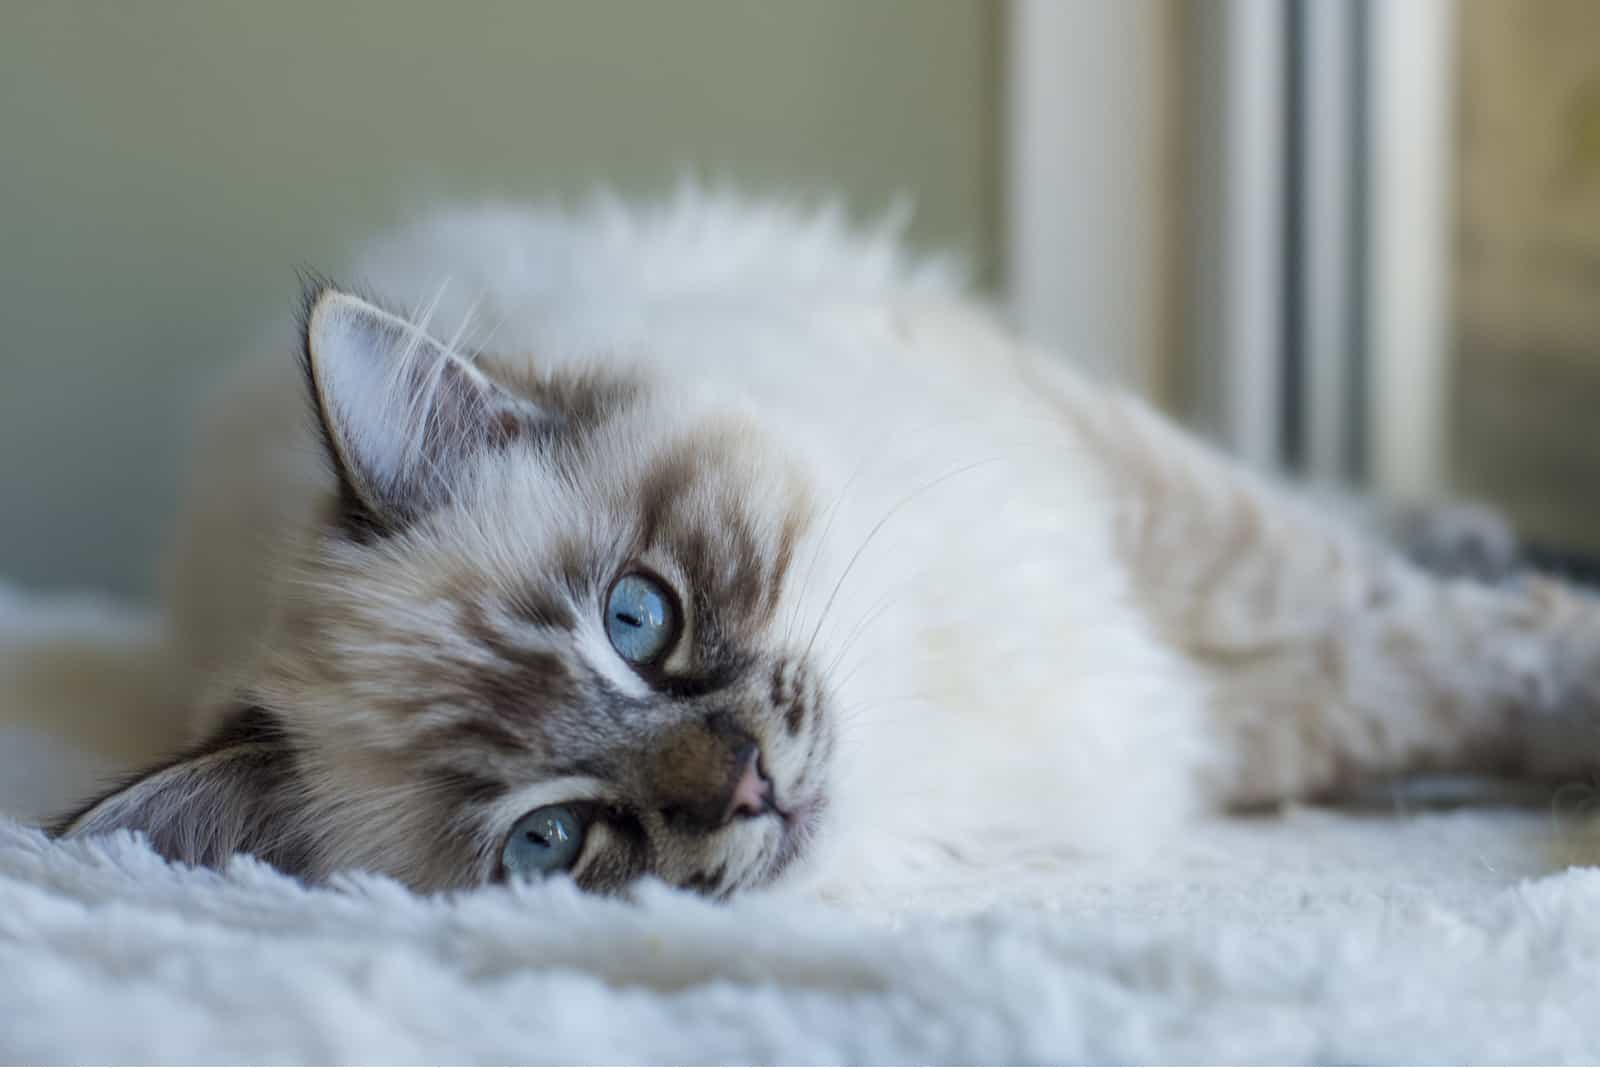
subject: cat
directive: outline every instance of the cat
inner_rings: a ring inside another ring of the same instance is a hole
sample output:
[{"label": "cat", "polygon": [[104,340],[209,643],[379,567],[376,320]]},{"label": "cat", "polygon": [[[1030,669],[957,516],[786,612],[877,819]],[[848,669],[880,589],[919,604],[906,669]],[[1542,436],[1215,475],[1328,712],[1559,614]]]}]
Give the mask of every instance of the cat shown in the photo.
[{"label": "cat", "polygon": [[834,214],[691,193],[653,205],[448,210],[375,245],[344,284],[310,278],[297,328],[252,361],[213,406],[168,574],[167,624],[194,708],[194,745],[62,820],[58,835],[138,829],[169,859],[213,866],[242,851],[313,883],[347,868],[383,872],[422,892],[562,874],[602,894],[650,877],[717,898],[772,885],[848,898],[1027,856],[1148,848],[1203,811],[1327,796],[1371,779],[1436,769],[1557,779],[1589,776],[1600,758],[1600,607],[1588,594],[1533,575],[1498,584],[1432,574],[1371,534],[1212,450],[1139,400],[1014,337],[940,262],[912,259],[886,231],[853,232]]}]

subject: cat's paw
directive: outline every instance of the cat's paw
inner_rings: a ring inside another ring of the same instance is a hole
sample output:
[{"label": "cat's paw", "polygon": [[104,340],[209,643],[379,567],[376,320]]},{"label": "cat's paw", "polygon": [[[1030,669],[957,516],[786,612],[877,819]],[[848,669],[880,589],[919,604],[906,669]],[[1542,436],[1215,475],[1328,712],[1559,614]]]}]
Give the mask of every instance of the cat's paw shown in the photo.
[{"label": "cat's paw", "polygon": [[1542,637],[1534,643],[1510,638],[1497,651],[1517,682],[1512,706],[1520,710],[1513,733],[1518,758],[1513,772],[1549,782],[1600,789],[1600,597],[1557,579],[1530,575],[1522,581],[1515,594],[1522,608],[1517,623],[1535,622]]},{"label": "cat's paw", "polygon": [[1522,547],[1510,522],[1496,510],[1477,503],[1465,502],[1409,506],[1399,509],[1393,518],[1393,532],[1397,547],[1417,565],[1440,577],[1469,579],[1494,584],[1507,580],[1521,571],[1524,565]]}]

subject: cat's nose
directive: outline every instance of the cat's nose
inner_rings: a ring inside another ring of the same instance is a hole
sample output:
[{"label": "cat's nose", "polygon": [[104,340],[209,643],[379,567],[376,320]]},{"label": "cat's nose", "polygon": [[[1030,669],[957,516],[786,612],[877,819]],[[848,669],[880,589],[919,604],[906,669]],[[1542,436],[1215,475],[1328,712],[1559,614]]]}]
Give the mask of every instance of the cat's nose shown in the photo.
[{"label": "cat's nose", "polygon": [[713,717],[708,722],[688,725],[656,741],[646,752],[644,787],[667,821],[688,830],[713,831],[737,819],[756,817],[776,809],[773,788],[764,771],[759,744],[750,734],[721,718]]},{"label": "cat's nose", "polygon": [[758,817],[774,809],[773,787],[762,770],[760,750],[753,743],[744,747],[740,754],[742,768],[731,793],[723,817],[724,824],[735,818],[749,818]]}]

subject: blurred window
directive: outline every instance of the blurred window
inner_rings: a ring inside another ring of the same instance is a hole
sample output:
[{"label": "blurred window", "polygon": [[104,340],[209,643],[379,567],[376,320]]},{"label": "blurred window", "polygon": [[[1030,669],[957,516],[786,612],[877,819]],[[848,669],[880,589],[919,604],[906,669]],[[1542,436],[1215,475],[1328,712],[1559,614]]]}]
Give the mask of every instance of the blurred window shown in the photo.
[{"label": "blurred window", "polygon": [[1587,0],[1465,0],[1458,7],[1452,322],[1447,461],[1457,487],[1501,505],[1534,538],[1559,548],[1600,551],[1600,389],[1600,5]]}]

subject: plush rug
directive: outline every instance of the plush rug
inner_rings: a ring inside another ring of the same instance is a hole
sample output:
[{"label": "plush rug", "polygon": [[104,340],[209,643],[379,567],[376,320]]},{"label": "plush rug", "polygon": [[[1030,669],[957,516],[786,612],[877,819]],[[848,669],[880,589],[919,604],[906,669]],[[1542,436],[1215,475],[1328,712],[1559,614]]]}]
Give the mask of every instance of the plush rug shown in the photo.
[{"label": "plush rug", "polygon": [[[769,895],[718,907],[656,887],[627,902],[585,898],[561,883],[422,899],[381,878],[353,877],[310,891],[245,858],[219,873],[169,867],[132,836],[54,844],[22,822],[0,818],[0,1062],[1033,1062],[1037,1061],[1590,1062],[1600,1060],[1600,869],[1566,866],[1592,845],[1576,817],[1539,810],[1412,811],[1398,801],[1381,813],[1304,810],[1200,826],[1160,857],[1143,863],[1063,862],[985,873],[852,913]],[[149,744],[133,726],[160,704],[161,680],[145,619],[90,599],[36,601],[0,591],[0,809],[37,818]]]}]

